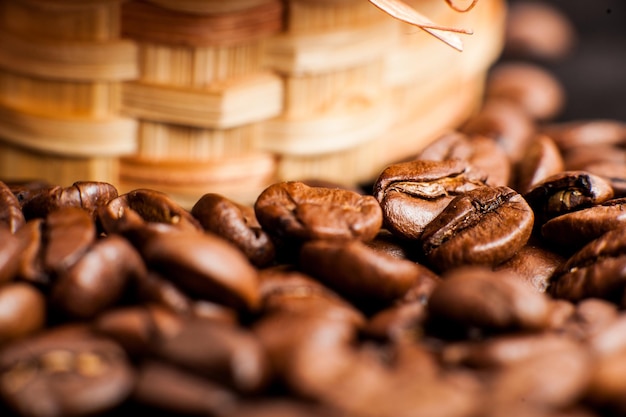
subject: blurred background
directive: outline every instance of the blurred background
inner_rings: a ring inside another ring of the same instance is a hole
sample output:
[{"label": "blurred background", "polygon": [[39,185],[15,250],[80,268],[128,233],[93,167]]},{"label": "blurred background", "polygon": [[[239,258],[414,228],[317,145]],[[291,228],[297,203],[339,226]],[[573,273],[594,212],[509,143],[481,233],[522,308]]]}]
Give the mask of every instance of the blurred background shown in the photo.
[{"label": "blurred background", "polygon": [[[565,86],[568,96],[566,107],[560,118],[564,120],[576,119],[609,118],[626,121],[626,0],[544,0],[533,2],[547,4],[564,13],[571,22],[576,35],[576,40],[569,54],[558,60],[538,60],[555,74]],[[534,3],[528,0],[510,0],[511,8],[523,3]]]}]

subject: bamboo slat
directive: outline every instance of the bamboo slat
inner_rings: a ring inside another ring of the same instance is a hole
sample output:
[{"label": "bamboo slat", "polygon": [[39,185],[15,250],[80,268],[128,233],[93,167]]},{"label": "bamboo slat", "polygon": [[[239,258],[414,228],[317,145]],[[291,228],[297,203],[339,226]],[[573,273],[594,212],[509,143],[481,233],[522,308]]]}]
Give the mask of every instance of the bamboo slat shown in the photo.
[{"label": "bamboo slat", "polygon": [[99,80],[118,81],[132,79],[138,76],[137,57],[137,49],[134,42],[126,40],[113,40],[105,42],[67,41],[57,41],[45,39],[36,39],[18,36],[4,31],[0,31],[0,67],[19,73],[37,77],[78,81],[92,81]]},{"label": "bamboo slat", "polygon": [[126,113],[135,117],[156,121],[183,124],[197,127],[216,128],[229,128],[266,119],[281,114],[283,93],[282,80],[274,74],[267,72],[243,78],[215,84],[205,89],[182,88],[151,85],[133,82],[125,83],[123,89],[123,108]]},{"label": "bamboo slat", "polygon": [[18,111],[50,117],[73,117],[100,118],[119,113],[121,106],[121,83],[105,81],[80,82],[46,79],[7,71],[0,68],[0,105],[14,109]]},{"label": "bamboo slat", "polygon": [[234,157],[252,153],[258,148],[261,132],[261,127],[259,123],[248,124],[228,129],[209,129],[147,121],[139,121],[138,146],[135,156],[141,160],[164,161],[203,161]]},{"label": "bamboo slat", "polygon": [[148,1],[161,7],[178,11],[199,14],[213,14],[232,13],[265,5],[275,0],[186,0],[150,0]]},{"label": "bamboo slat", "polygon": [[130,158],[121,159],[120,178],[120,189],[125,190],[140,188],[148,188],[157,189],[167,193],[179,203],[189,208],[205,193],[218,193],[244,204],[251,204],[264,188],[275,181],[276,162],[274,155],[267,153],[253,153],[246,155],[206,162],[169,162],[157,163]]},{"label": "bamboo slat", "polygon": [[224,45],[232,45],[261,39],[281,31],[283,6],[281,0],[275,0],[258,6],[232,13],[209,15],[177,12],[144,2],[134,1],[125,2],[122,6],[122,26],[124,35],[133,39],[144,41],[168,44],[179,44],[195,46]]},{"label": "bamboo slat", "polygon": [[107,41],[119,38],[120,34],[120,5],[122,0],[57,0],[53,1],[39,0],[5,0],[0,3],[0,28],[19,35],[30,36],[35,38],[74,41]]},{"label": "bamboo slat", "polygon": [[266,65],[282,73],[293,74],[306,74],[336,71],[360,65],[381,58],[389,48],[393,45],[395,37],[394,22],[385,21],[380,24],[358,27],[330,32],[315,34],[291,35],[283,33],[273,37],[267,41]]},{"label": "bamboo slat", "polygon": [[195,87],[204,88],[213,83],[257,73],[263,71],[263,43],[257,40],[234,45],[220,46],[197,46],[162,44],[151,42],[138,42],[138,61],[141,71],[138,80],[149,84],[166,84],[174,86]]},{"label": "bamboo slat", "polygon": [[325,1],[287,0],[287,33],[294,34],[319,33],[363,26],[367,26],[389,20],[389,16],[373,6],[368,2],[361,0],[341,0]]},{"label": "bamboo slat", "polygon": [[47,153],[42,153],[23,148],[9,143],[0,141],[0,178],[7,180],[25,181],[36,180],[44,180],[52,184],[68,186],[78,180],[93,181],[103,181],[116,185],[119,178],[119,158],[115,157],[98,156],[78,158]]},{"label": "bamboo slat", "polygon": [[283,116],[290,119],[306,117],[315,114],[328,112],[338,103],[345,102],[351,99],[373,100],[382,95],[385,89],[383,82],[383,60],[377,60],[358,66],[326,73],[288,76],[284,77],[285,87]]},{"label": "bamboo slat", "polygon": [[63,118],[52,118],[35,115],[0,106],[0,137],[7,142],[41,152],[71,156],[91,157],[96,156],[108,156],[130,154],[136,151],[136,138],[137,122],[133,119],[116,116],[112,116],[105,119]]},{"label": "bamboo slat", "polygon": [[341,151],[350,148],[356,147],[381,135],[390,127],[393,121],[393,110],[388,99],[383,96],[373,101],[365,100],[351,100],[334,110],[321,115],[312,115],[305,119],[288,119],[283,117],[275,118],[264,123],[264,132],[260,147],[283,155],[317,155]]}]

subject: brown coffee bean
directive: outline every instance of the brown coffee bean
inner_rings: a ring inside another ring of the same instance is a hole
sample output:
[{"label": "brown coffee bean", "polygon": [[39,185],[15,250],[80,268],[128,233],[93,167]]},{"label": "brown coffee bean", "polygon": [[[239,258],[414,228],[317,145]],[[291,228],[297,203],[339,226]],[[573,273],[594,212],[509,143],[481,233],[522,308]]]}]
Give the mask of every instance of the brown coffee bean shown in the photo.
[{"label": "brown coffee bean", "polygon": [[345,416],[341,412],[330,407],[296,399],[291,399],[280,398],[276,399],[268,398],[239,402],[233,409],[229,411],[229,417],[340,417]]},{"label": "brown coffee bean", "polygon": [[616,145],[620,145],[626,143],[626,122],[609,119],[592,119],[590,120],[582,120],[554,123],[542,126],[541,131],[552,138],[563,152],[568,152],[573,148],[581,146]]},{"label": "brown coffee bean", "polygon": [[523,195],[529,191],[534,185],[549,177],[564,171],[565,165],[563,158],[555,142],[549,137],[545,135],[539,134],[534,136],[523,157],[516,166],[516,184],[515,189]]},{"label": "brown coffee bean", "polygon": [[531,329],[541,329],[546,327],[549,310],[549,301],[545,295],[537,292],[524,283],[516,276],[501,272],[494,272],[483,267],[466,267],[453,270],[443,276],[442,282],[436,287],[431,295],[428,306],[430,318],[443,326],[447,323],[459,325],[465,327],[476,327],[491,330]]},{"label": "brown coffee bean", "polygon": [[272,185],[264,190],[257,199],[254,206],[255,212],[259,222],[265,230],[282,239],[301,241],[316,239],[356,239],[368,241],[374,238],[382,226],[382,211],[377,201],[371,196],[365,196],[346,190],[331,188],[310,187],[300,182],[283,182]]},{"label": "brown coffee bean", "polygon": [[365,318],[363,313],[343,299],[337,294],[311,277],[299,271],[282,267],[266,268],[260,272],[260,282],[261,306],[264,314],[283,313],[287,312],[294,315],[310,315],[331,318],[337,320],[345,320],[360,328],[365,324]]},{"label": "brown coffee bean", "polygon": [[549,291],[553,297],[576,301],[592,297],[603,298],[617,302],[621,300],[626,282],[626,244],[624,228],[612,230],[585,245],[556,270],[551,280]]},{"label": "brown coffee bean", "polygon": [[427,313],[426,302],[412,301],[414,302],[399,303],[384,309],[373,315],[369,320],[363,331],[364,334],[377,339],[397,341],[408,340],[412,340],[421,332],[421,328],[427,317]]},{"label": "brown coffee bean", "polygon": [[422,235],[424,253],[432,265],[440,271],[464,265],[496,265],[509,259],[526,244],[532,232],[534,216],[533,212],[521,195],[507,187],[480,187],[458,196],[431,222],[427,225]]},{"label": "brown coffee bean", "polygon": [[486,101],[483,106],[477,114],[473,116],[461,127],[460,131],[469,135],[477,135],[490,137],[496,141],[505,151],[512,163],[517,163],[522,157],[532,138],[536,131],[536,127],[533,119],[519,106],[507,100],[493,98]]},{"label": "brown coffee bean", "polygon": [[626,315],[621,313],[614,319],[609,321],[595,331],[594,333],[590,334],[587,340],[588,346],[595,356],[606,356],[615,354],[626,350]]},{"label": "brown coffee bean", "polygon": [[592,174],[604,179],[610,184],[614,192],[614,197],[626,197],[626,164],[607,161],[605,162],[598,162],[590,164],[585,167],[585,170]]},{"label": "brown coffee bean", "polygon": [[500,185],[508,185],[511,172],[511,167],[509,159],[503,148],[496,143],[494,139],[480,135],[469,135],[459,132],[454,131],[443,135],[427,146],[417,155],[416,159],[428,161],[443,161],[453,159],[459,159],[466,162],[474,169],[484,174],[484,181],[489,185],[497,186]]},{"label": "brown coffee bean", "polygon": [[120,236],[110,236],[96,242],[79,260],[66,270],[60,271],[53,285],[50,300],[53,307],[58,311],[69,317],[85,319],[93,317],[116,303],[120,298],[130,282],[139,279],[146,274],[146,268],[140,256],[130,243]]},{"label": "brown coffee bean", "polygon": [[386,229],[381,229],[374,239],[365,243],[368,247],[388,254],[399,259],[409,259],[411,256],[411,252],[415,252],[410,247],[409,243],[403,240],[401,240]]},{"label": "brown coffee bean", "polygon": [[395,235],[408,239],[418,239],[427,225],[444,209],[455,196],[475,188],[484,186],[486,179],[483,174],[472,169],[467,163],[460,160],[445,160],[441,161],[417,160],[392,165],[385,169],[379,176],[374,186],[374,197],[379,201],[382,208],[385,227]]},{"label": "brown coffee bean", "polygon": [[163,362],[148,360],[140,365],[138,371],[137,382],[132,396],[133,400],[142,405],[146,405],[152,408],[173,413],[177,415],[224,415],[234,407],[238,397],[226,388],[206,379],[185,371],[177,367]]},{"label": "brown coffee bean", "polygon": [[20,282],[0,284],[0,346],[4,345],[8,342],[21,338],[34,333],[38,331],[44,327],[46,318],[46,302],[42,293],[38,290],[29,284]]},{"label": "brown coffee bean", "polygon": [[83,328],[63,326],[13,343],[0,351],[0,393],[6,404],[20,416],[37,417],[51,417],[64,416],[73,417],[94,415],[114,408],[128,398],[134,386],[135,376],[123,350],[116,344],[109,340],[95,336]]},{"label": "brown coffee bean", "polygon": [[377,252],[359,241],[344,242],[336,241],[319,241],[306,242],[303,246],[299,257],[300,266],[305,272],[310,274],[352,301],[365,304],[372,303],[388,303],[404,295],[422,279],[429,279],[432,273],[422,266],[410,261],[398,259],[381,252]]},{"label": "brown coffee bean", "polygon": [[159,191],[148,189],[136,189],[117,197],[101,208],[98,212],[99,219],[107,233],[124,233],[125,229],[140,227],[145,223],[162,223],[186,230],[202,231],[202,225],[187,211],[166,194]]},{"label": "brown coffee bean", "polygon": [[156,228],[147,228],[135,230],[136,235],[129,237],[137,246],[149,268],[159,272],[163,277],[172,281],[176,286],[194,297],[216,302],[236,309],[251,310],[258,308],[259,299],[258,286],[258,273],[241,251],[227,241],[211,233],[183,230],[173,226],[160,225]]},{"label": "brown coffee bean", "polygon": [[611,230],[626,226],[626,216],[624,212],[626,209],[626,198],[617,198],[608,200],[598,205],[558,216],[551,219],[542,225],[541,232],[542,236],[551,242],[555,243],[564,247],[578,249],[607,232]]},{"label": "brown coffee bean", "polygon": [[238,204],[218,194],[205,194],[196,202],[191,211],[192,215],[198,220],[204,229],[212,232],[228,240],[240,249],[255,266],[262,267],[267,265],[274,260],[275,248],[273,243],[269,236],[261,227],[256,218],[254,208]]},{"label": "brown coffee bean", "polygon": [[562,11],[549,3],[525,1],[511,3],[505,27],[505,38],[504,55],[527,59],[537,59],[547,61],[558,61],[563,59],[571,53],[576,42],[577,34],[574,25]]},{"label": "brown coffee bean", "polygon": [[22,209],[26,219],[30,219],[40,217],[45,217],[51,212],[64,207],[77,207],[86,210],[90,215],[95,216],[98,208],[105,205],[118,196],[117,190],[113,185],[103,182],[93,182],[81,181],[75,183],[69,187],[53,186],[39,190],[38,192],[29,199],[23,202]]},{"label": "brown coffee bean", "polygon": [[509,100],[523,108],[531,117],[537,120],[550,120],[559,115],[565,105],[565,89],[552,73],[538,65],[520,61],[510,61],[496,65],[491,69],[486,86],[486,94],[488,98],[495,98]]},{"label": "brown coffee bean", "polygon": [[0,228],[6,227],[11,233],[14,233],[26,222],[22,211],[20,202],[7,185],[0,181]]},{"label": "brown coffee bean", "polygon": [[46,271],[51,272],[56,272],[67,269],[77,262],[94,242],[96,238],[96,227],[93,218],[84,209],[73,207],[65,207],[54,211],[47,215],[45,219],[42,237],[44,246],[43,251],[43,266]]},{"label": "brown coffee bean", "polygon": [[528,203],[533,209],[540,225],[556,216],[600,204],[612,198],[614,194],[611,184],[599,177],[584,171],[565,171],[546,178],[533,186],[524,196]]},{"label": "brown coffee bean", "polygon": [[585,399],[599,409],[609,410],[614,415],[622,415],[626,410],[626,402],[623,395],[626,391],[626,381],[623,376],[626,371],[626,350],[622,350],[612,354],[599,356],[594,360],[591,378]]},{"label": "brown coffee bean", "polygon": [[270,370],[267,356],[260,343],[254,335],[245,329],[227,324],[205,320],[194,319],[183,321],[179,331],[173,335],[163,339],[158,343],[154,344],[152,352],[157,358],[182,367],[190,371],[231,387],[241,392],[251,393],[261,391],[269,380]]},{"label": "brown coffee bean", "polygon": [[601,299],[593,298],[587,298],[575,304],[565,300],[555,300],[552,304],[566,302],[574,309],[559,323],[553,327],[555,331],[568,336],[574,340],[586,342],[594,335],[618,318],[619,314],[618,309],[616,304]]},{"label": "brown coffee bean", "polygon": [[550,280],[556,269],[565,262],[565,258],[556,253],[534,245],[527,244],[523,247],[512,257],[503,263],[494,267],[494,271],[506,271],[514,273],[538,292],[545,292],[550,284]]},{"label": "brown coffee bean", "polygon": [[18,239],[22,254],[17,258],[19,262],[18,272],[17,277],[37,285],[47,286],[50,282],[50,273],[44,269],[44,248],[42,236],[43,237],[44,221],[41,217],[36,219],[29,220],[23,227],[19,229],[15,235]]},{"label": "brown coffee bean", "polygon": [[22,242],[20,238],[14,235],[7,228],[0,228],[0,284],[13,280],[16,276],[20,268],[20,252],[22,252],[25,246]]}]

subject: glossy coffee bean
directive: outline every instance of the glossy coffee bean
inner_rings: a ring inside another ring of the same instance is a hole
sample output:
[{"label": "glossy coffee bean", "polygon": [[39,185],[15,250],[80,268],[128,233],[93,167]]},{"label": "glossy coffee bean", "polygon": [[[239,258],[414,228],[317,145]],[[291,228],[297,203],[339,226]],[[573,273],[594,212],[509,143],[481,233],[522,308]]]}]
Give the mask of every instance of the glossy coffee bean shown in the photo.
[{"label": "glossy coffee bean", "polygon": [[262,267],[273,261],[275,254],[275,247],[269,236],[261,227],[257,220],[253,207],[238,204],[218,194],[204,194],[196,203],[191,210],[192,215],[200,222],[204,229],[212,232],[228,240],[240,249],[255,266]]},{"label": "glossy coffee bean", "polygon": [[8,229],[12,234],[26,222],[22,211],[20,202],[7,185],[0,181],[0,227]]},{"label": "glossy coffee bean", "polygon": [[475,170],[466,162],[456,159],[440,161],[419,160],[396,164],[387,167],[379,176],[374,186],[373,196],[379,201],[382,208],[385,227],[395,235],[405,239],[418,239],[427,225],[445,208],[454,197],[475,188],[484,186],[486,179],[485,174]]},{"label": "glossy coffee bean", "polygon": [[308,242],[302,246],[299,262],[301,268],[347,298],[359,303],[376,302],[390,302],[404,295],[421,280],[430,278],[430,271],[425,271],[424,267],[407,260],[402,260],[374,250],[359,241],[344,242],[319,240]]},{"label": "glossy coffee bean", "polygon": [[516,167],[515,189],[523,195],[529,191],[533,186],[546,178],[557,174],[561,172],[565,169],[565,163],[559,149],[554,141],[546,135],[539,134],[534,136],[523,157],[519,162]]},{"label": "glossy coffee bean", "polygon": [[24,245],[19,237],[15,236],[7,229],[0,228],[0,284],[13,280],[16,276],[20,268],[21,263],[20,258],[21,253],[24,249]]},{"label": "glossy coffee bean", "polygon": [[553,123],[541,127],[541,131],[552,138],[563,152],[567,152],[573,148],[581,146],[616,145],[623,144],[626,140],[626,122],[609,119],[592,119],[590,120],[579,120]]},{"label": "glossy coffee bean", "polygon": [[25,201],[22,206],[23,212],[26,218],[29,219],[40,217],[45,217],[51,212],[64,207],[78,207],[83,209],[94,216],[99,207],[103,206],[118,196],[117,190],[113,185],[103,182],[97,182],[79,181],[68,187],[54,186],[41,189],[34,194],[31,198]]},{"label": "glossy coffee bean", "polygon": [[183,230],[173,226],[162,225],[157,228],[137,229],[136,236],[131,237],[149,268],[157,271],[165,278],[170,280],[180,289],[196,298],[201,298],[235,308],[250,311],[258,308],[259,299],[258,286],[258,273],[242,252],[229,242],[218,236],[208,232],[199,233],[193,230]]},{"label": "glossy coffee bean", "polygon": [[608,299],[617,302],[621,299],[624,291],[626,264],[626,242],[624,228],[609,231],[598,238],[590,242],[575,253],[560,267],[556,270],[551,279],[550,292],[554,297],[575,301],[593,297]]},{"label": "glossy coffee bean", "polygon": [[123,350],[116,344],[109,340],[93,335],[84,328],[64,326],[21,340],[6,347],[0,351],[0,393],[5,403],[19,415],[28,417],[89,416],[112,409],[123,402],[130,394],[134,386],[135,376]]},{"label": "glossy coffee bean", "polygon": [[61,271],[69,268],[79,260],[96,240],[96,226],[92,217],[84,209],[73,207],[66,207],[51,212],[45,219],[42,237],[43,241],[43,266],[46,271],[53,272]]},{"label": "glossy coffee bean", "polygon": [[428,306],[430,318],[440,326],[453,325],[467,328],[476,327],[489,330],[536,329],[546,328],[549,311],[549,302],[547,296],[537,292],[526,284],[520,281],[517,276],[501,272],[494,272],[483,267],[467,267],[453,270],[442,277],[442,282],[436,287],[431,295]]},{"label": "glossy coffee bean", "polygon": [[496,265],[509,259],[526,244],[532,232],[534,217],[533,212],[521,195],[507,187],[480,187],[458,196],[425,228],[422,238],[424,252],[430,263],[440,271],[464,265]]},{"label": "glossy coffee bean", "polygon": [[13,283],[0,284],[0,347],[11,341],[21,338],[34,333],[40,330],[44,327],[46,320],[46,301],[43,294],[31,285],[23,282],[15,282]]},{"label": "glossy coffee bean", "polygon": [[333,188],[310,187],[300,182],[282,182],[270,186],[259,195],[254,206],[255,212],[259,222],[265,230],[282,239],[300,241],[315,239],[356,239],[368,241],[374,238],[382,226],[382,213],[379,203],[371,196],[365,196],[351,191]]},{"label": "glossy coffee bean", "polygon": [[494,267],[494,271],[509,271],[519,276],[521,280],[527,283],[538,292],[545,292],[550,284],[550,280],[553,274],[558,267],[565,262],[565,258],[559,254],[538,246],[528,244],[520,248],[515,255],[503,263]]},{"label": "glossy coffee bean", "polygon": [[614,194],[611,184],[599,177],[584,171],[565,171],[546,178],[532,187],[524,196],[535,212],[540,225],[554,217],[602,203],[612,198]]},{"label": "glossy coffee bean", "polygon": [[53,285],[50,299],[53,307],[67,317],[86,319],[92,318],[117,302],[120,298],[129,284],[146,274],[146,269],[142,259],[132,245],[123,238],[118,236],[110,236],[96,242],[79,260],[66,270],[60,271]]},{"label": "glossy coffee bean", "polygon": [[508,100],[520,106],[533,118],[539,120],[550,120],[559,115],[565,105],[565,92],[563,87],[557,79],[547,70],[540,66],[520,61],[511,61],[494,66],[490,72],[486,88],[486,95],[491,98],[498,98]]}]

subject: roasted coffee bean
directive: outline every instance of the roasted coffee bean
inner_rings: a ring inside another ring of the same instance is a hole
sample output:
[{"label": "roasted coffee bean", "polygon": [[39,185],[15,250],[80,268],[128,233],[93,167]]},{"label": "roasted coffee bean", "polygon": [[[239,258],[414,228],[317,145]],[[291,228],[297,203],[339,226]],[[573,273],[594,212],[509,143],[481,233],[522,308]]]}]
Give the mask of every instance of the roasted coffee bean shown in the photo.
[{"label": "roasted coffee bean", "polygon": [[584,169],[592,174],[593,174],[606,180],[611,186],[614,192],[614,197],[626,197],[626,165],[622,163],[617,163],[608,161],[606,162],[599,162],[587,165]]},{"label": "roasted coffee bean", "polygon": [[315,187],[310,187],[300,182],[287,182],[277,183],[265,189],[258,197],[254,205],[255,213],[259,222],[266,231],[286,240],[305,241],[313,239],[356,239],[368,241],[374,238],[382,226],[382,213],[379,203],[371,196],[365,196],[350,191],[339,189]]},{"label": "roasted coffee bean", "polygon": [[381,252],[377,252],[359,241],[344,242],[319,240],[308,242],[302,246],[299,260],[301,269],[310,274],[352,301],[362,303],[369,303],[390,302],[403,296],[422,279],[430,279],[430,272],[426,268],[411,261],[398,259]]},{"label": "roasted coffee bean", "polygon": [[160,225],[156,227],[135,230],[136,235],[129,237],[138,248],[149,268],[158,271],[163,277],[172,281],[176,286],[194,297],[216,302],[236,309],[255,310],[259,304],[258,281],[258,273],[241,251],[223,238],[208,232],[199,233],[193,230],[184,230],[174,226]]},{"label": "roasted coffee bean", "polygon": [[164,338],[153,346],[152,353],[157,358],[182,367],[190,371],[231,387],[237,391],[249,393],[261,391],[268,382],[270,377],[270,370],[267,356],[260,343],[254,335],[246,329],[218,322],[197,319],[183,320],[179,330],[172,336]]},{"label": "roasted coffee bean", "polygon": [[268,268],[260,272],[260,280],[261,308],[264,314],[272,314],[276,312],[287,312],[294,315],[311,315],[330,318],[338,320],[345,320],[357,327],[362,327],[366,321],[363,313],[343,299],[337,294],[311,277],[299,271],[282,267]]},{"label": "roasted coffee bean", "polygon": [[442,281],[434,290],[429,300],[428,309],[430,320],[468,328],[475,327],[488,330],[541,329],[546,327],[549,310],[549,301],[545,295],[537,292],[526,284],[520,281],[519,277],[503,272],[495,272],[483,267],[466,267],[453,270],[443,276]]},{"label": "roasted coffee bean", "polygon": [[19,282],[0,284],[0,347],[9,342],[36,332],[44,327],[46,319],[46,302],[42,293],[31,285],[26,283]]},{"label": "roasted coffee bean", "polygon": [[384,309],[373,315],[369,320],[363,331],[363,333],[376,339],[398,341],[415,339],[421,333],[423,325],[427,317],[427,313],[426,302],[412,301],[414,302],[399,303]]},{"label": "roasted coffee bean", "polygon": [[555,142],[549,137],[545,135],[539,134],[534,136],[521,161],[517,164],[516,169],[515,189],[523,195],[529,191],[534,185],[549,177],[557,174],[563,171],[565,167],[562,155]]},{"label": "roasted coffee bean", "polygon": [[401,240],[386,229],[381,229],[374,239],[365,243],[368,247],[388,254],[399,259],[407,259],[411,258],[411,252],[415,252],[410,249],[411,244],[403,240]]},{"label": "roasted coffee bean", "polygon": [[129,228],[140,227],[144,222],[153,223],[161,223],[178,226],[180,229],[202,231],[202,227],[189,211],[187,211],[166,194],[159,191],[148,189],[136,189],[113,199],[98,211],[98,216],[105,230],[109,233],[122,233]]},{"label": "roasted coffee bean", "polygon": [[467,162],[469,165],[485,175],[485,182],[489,185],[497,186],[502,185],[508,185],[511,173],[511,165],[508,157],[501,146],[498,145],[493,138],[480,135],[467,135],[460,132],[453,131],[443,135],[427,146],[417,155],[416,159],[430,161],[443,161],[453,159],[459,159]]},{"label": "roasted coffee bean", "polygon": [[69,317],[87,319],[95,316],[118,301],[131,281],[139,279],[146,274],[146,269],[142,259],[132,245],[123,238],[118,236],[111,236],[95,243],[79,260],[66,270],[60,271],[53,285],[50,297],[51,303],[56,310]]},{"label": "roasted coffee bean", "polygon": [[472,169],[467,162],[456,160],[433,161],[427,160],[417,160],[392,165],[385,169],[379,176],[374,186],[374,196],[380,203],[383,213],[385,227],[395,235],[408,239],[418,239],[427,225],[445,208],[454,197],[472,189],[485,185],[486,178],[483,174]]},{"label": "roasted coffee bean", "polygon": [[602,203],[612,198],[614,194],[611,185],[603,179],[585,171],[565,171],[546,178],[533,186],[524,196],[535,212],[538,222],[542,224],[551,218]]},{"label": "roasted coffee bean", "polygon": [[200,222],[204,229],[212,232],[228,240],[240,249],[255,266],[262,267],[267,265],[274,260],[275,252],[275,247],[269,236],[261,227],[256,218],[253,207],[240,205],[218,194],[205,194],[196,202],[191,211],[192,215]]},{"label": "roasted coffee bean", "polygon": [[626,231],[623,227],[609,231],[598,238],[590,242],[575,253],[554,272],[549,289],[550,293],[553,297],[567,299],[573,301],[578,301],[586,298],[597,297],[619,302],[623,295],[626,282]]},{"label": "roasted coffee bean", "polygon": [[594,298],[587,298],[575,304],[565,300],[555,300],[553,304],[561,302],[569,303],[573,308],[572,310],[563,321],[552,328],[559,333],[564,334],[575,340],[587,342],[592,336],[600,331],[619,317],[619,314],[617,305],[606,300]]},{"label": "roasted coffee bean", "polygon": [[547,61],[559,61],[567,57],[573,50],[577,40],[577,35],[575,27],[568,17],[559,9],[549,3],[525,1],[511,3],[505,27],[505,35],[504,52],[505,56],[521,59],[531,59]]},{"label": "roasted coffee bean", "polygon": [[524,152],[531,140],[532,136],[536,131],[536,127],[534,121],[520,106],[503,99],[497,99],[493,98],[485,101],[484,105],[477,114],[473,116],[461,127],[460,131],[469,135],[478,135],[490,137],[496,141],[505,151],[512,163],[517,163],[523,156]]},{"label": "roasted coffee bean", "polygon": [[39,193],[43,190],[51,189],[52,184],[44,180],[19,180],[17,181],[5,181],[5,185],[7,185],[11,191],[15,195],[21,207],[29,200]]},{"label": "roasted coffee bean", "polygon": [[118,196],[117,190],[113,185],[103,182],[95,182],[79,181],[68,187],[53,186],[39,190],[38,192],[29,199],[23,202],[22,209],[26,219],[45,217],[51,212],[64,207],[78,207],[83,209],[95,217],[98,208],[107,204]]},{"label": "roasted coffee bean", "polygon": [[563,86],[549,71],[538,65],[520,61],[511,61],[497,65],[491,69],[486,86],[486,94],[488,98],[496,98],[508,100],[520,106],[533,118],[539,120],[550,120],[559,115],[565,105],[565,92]]},{"label": "roasted coffee bean", "polygon": [[541,229],[541,235],[550,241],[568,248],[580,248],[591,241],[611,230],[626,226],[626,198],[609,199],[601,204],[584,209],[565,214],[555,217],[544,223]]},{"label": "roasted coffee bean", "polygon": [[5,227],[12,233],[13,233],[25,223],[25,219],[22,211],[20,202],[7,185],[0,181],[0,228]]},{"label": "roasted coffee bean", "polygon": [[620,313],[614,320],[606,320],[609,322],[600,327],[594,332],[589,335],[587,342],[590,349],[596,356],[603,356],[615,354],[626,350],[626,315],[620,312]]},{"label": "roasted coffee bean", "polygon": [[538,246],[528,244],[523,247],[512,257],[503,263],[494,267],[494,271],[509,271],[519,276],[521,280],[527,283],[533,288],[539,292],[545,292],[549,286],[551,277],[559,266],[565,262],[565,258],[559,254]]},{"label": "roasted coffee bean", "polygon": [[592,373],[587,391],[586,390],[585,401],[592,404],[599,409],[607,410],[607,415],[623,415],[626,411],[626,402],[624,399],[624,392],[626,392],[626,380],[623,376],[626,371],[626,350],[622,350],[609,355],[605,355],[595,358],[592,369]]},{"label": "roasted coffee bean", "polygon": [[43,233],[42,237],[44,246],[43,251],[43,266],[46,271],[53,272],[61,271],[69,268],[78,261],[95,241],[96,237],[96,228],[94,220],[85,210],[74,207],[66,207],[54,211],[47,215],[45,219]]},{"label": "roasted coffee bean", "polygon": [[82,327],[63,326],[14,342],[0,351],[0,393],[5,403],[19,415],[28,417],[87,416],[98,414],[114,408],[128,398],[134,386],[135,376],[123,350],[112,341],[93,335]]},{"label": "roasted coffee bean", "polygon": [[464,265],[496,265],[509,259],[528,242],[532,231],[534,217],[533,212],[521,195],[507,187],[480,187],[458,196],[432,221],[427,225],[422,235],[424,253],[432,265],[440,271]]},{"label": "roasted coffee bean", "polygon": [[568,152],[573,148],[581,146],[616,145],[618,146],[626,143],[626,122],[609,119],[593,119],[587,120],[552,123],[541,127],[541,131],[552,138],[563,152]]},{"label": "roasted coffee bean", "polygon": [[618,164],[626,164],[626,150],[614,144],[592,144],[590,145],[582,145],[573,147],[562,153],[566,170],[586,170],[586,167],[597,163],[610,162]]},{"label": "roasted coffee bean", "polygon": [[20,256],[25,246],[19,237],[13,235],[8,229],[0,228],[0,285],[5,282],[13,280],[16,276],[20,268],[21,264]]},{"label": "roasted coffee bean", "polygon": [[37,285],[46,286],[50,283],[50,273],[44,269],[44,250],[43,237],[44,221],[41,217],[36,219],[29,220],[23,227],[19,229],[15,235],[18,239],[22,254],[19,257],[19,266],[17,276],[19,278]]},{"label": "roasted coffee bean", "polygon": [[132,399],[142,405],[146,405],[155,409],[183,415],[224,415],[234,407],[238,397],[226,388],[206,379],[185,371],[175,366],[152,360],[148,360],[141,364],[138,369],[137,382],[132,395]]}]

